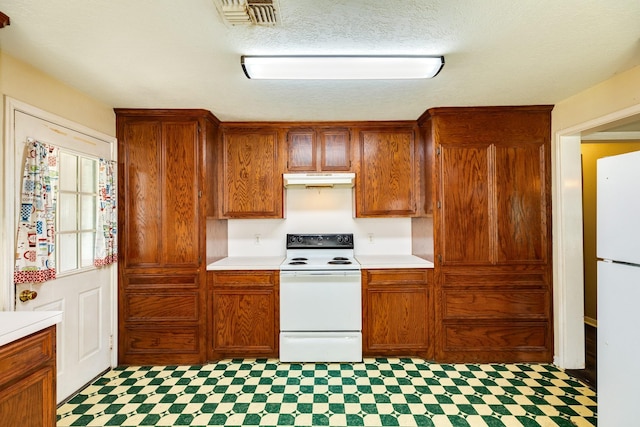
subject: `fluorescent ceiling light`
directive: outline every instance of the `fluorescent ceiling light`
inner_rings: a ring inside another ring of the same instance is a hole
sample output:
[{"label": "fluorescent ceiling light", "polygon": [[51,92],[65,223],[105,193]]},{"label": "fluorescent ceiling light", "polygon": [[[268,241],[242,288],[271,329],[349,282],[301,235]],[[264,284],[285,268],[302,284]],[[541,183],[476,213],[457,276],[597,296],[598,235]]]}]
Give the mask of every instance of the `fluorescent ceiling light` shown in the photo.
[{"label": "fluorescent ceiling light", "polygon": [[241,56],[242,67],[247,77],[251,79],[392,79],[421,79],[435,77],[444,65],[444,57],[440,56]]}]

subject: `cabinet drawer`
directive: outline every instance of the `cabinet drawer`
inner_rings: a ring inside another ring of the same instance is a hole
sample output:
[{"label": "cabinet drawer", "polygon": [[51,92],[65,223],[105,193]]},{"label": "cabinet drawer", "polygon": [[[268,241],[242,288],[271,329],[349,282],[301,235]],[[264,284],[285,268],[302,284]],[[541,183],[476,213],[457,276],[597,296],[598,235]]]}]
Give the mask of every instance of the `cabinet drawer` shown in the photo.
[{"label": "cabinet drawer", "polygon": [[545,319],[549,317],[548,310],[550,305],[548,299],[548,292],[535,290],[529,291],[479,290],[444,290],[443,295],[443,319],[485,319],[489,318],[518,319]]},{"label": "cabinet drawer", "polygon": [[169,327],[163,326],[158,328],[144,327],[133,327],[127,328],[125,347],[126,354],[143,353],[149,354],[166,353],[170,353],[175,354],[186,353],[190,354],[198,352],[199,346],[199,327]]},{"label": "cabinet drawer", "polygon": [[12,343],[5,345],[0,348],[0,385],[5,384],[50,361],[54,358],[55,325],[44,330]]},{"label": "cabinet drawer", "polygon": [[136,289],[155,289],[191,289],[198,288],[199,284],[199,279],[197,275],[193,274],[186,274],[182,275],[178,274],[159,275],[153,274],[127,274],[124,279],[124,288],[133,290]]},{"label": "cabinet drawer", "polygon": [[124,310],[126,321],[197,321],[199,318],[199,292],[187,292],[173,293],[167,292],[147,293],[132,292],[124,295]]},{"label": "cabinet drawer", "polygon": [[445,325],[444,330],[444,345],[445,351],[462,351],[467,353],[472,352],[498,352],[520,350],[540,351],[546,349],[548,327],[547,323],[520,323],[506,322],[491,324],[471,324],[465,323]]},{"label": "cabinet drawer", "polygon": [[392,284],[411,285],[423,285],[427,283],[427,269],[382,269],[380,270],[365,270],[363,271],[366,283],[370,285],[388,285]]},{"label": "cabinet drawer", "polygon": [[264,285],[265,286],[273,286],[277,284],[279,280],[278,272],[272,270],[262,271],[250,270],[252,271],[230,271],[209,273],[208,280],[209,287],[237,287],[250,285],[251,287]]}]

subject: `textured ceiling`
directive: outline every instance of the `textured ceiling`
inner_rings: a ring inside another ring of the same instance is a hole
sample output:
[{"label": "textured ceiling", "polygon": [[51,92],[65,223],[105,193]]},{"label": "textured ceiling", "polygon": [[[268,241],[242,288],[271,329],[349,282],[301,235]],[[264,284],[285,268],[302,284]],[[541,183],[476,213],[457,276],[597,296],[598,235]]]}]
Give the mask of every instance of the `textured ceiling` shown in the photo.
[{"label": "textured ceiling", "polygon": [[[428,108],[443,106],[553,104],[610,77],[640,64],[640,0],[436,0],[432,1],[386,0],[279,0],[280,22],[276,27],[232,26],[224,24],[211,0],[1,0],[0,10],[11,17],[11,25],[0,30],[0,49],[23,60],[111,106],[126,108],[207,108],[223,121],[384,120],[415,119]],[[240,67],[240,56],[244,54],[420,54],[445,56],[445,67],[434,79],[423,81],[279,81],[247,80]]]}]

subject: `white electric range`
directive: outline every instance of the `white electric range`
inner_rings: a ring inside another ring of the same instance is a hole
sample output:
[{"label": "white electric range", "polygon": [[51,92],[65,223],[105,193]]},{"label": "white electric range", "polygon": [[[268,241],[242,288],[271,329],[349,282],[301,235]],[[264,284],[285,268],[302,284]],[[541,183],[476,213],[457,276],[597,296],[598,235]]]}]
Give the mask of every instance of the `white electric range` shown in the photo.
[{"label": "white electric range", "polygon": [[287,234],[287,257],[280,267],[280,361],[285,362],[358,362],[362,360],[362,346],[361,277],[360,266],[354,257],[354,243],[352,234]]}]

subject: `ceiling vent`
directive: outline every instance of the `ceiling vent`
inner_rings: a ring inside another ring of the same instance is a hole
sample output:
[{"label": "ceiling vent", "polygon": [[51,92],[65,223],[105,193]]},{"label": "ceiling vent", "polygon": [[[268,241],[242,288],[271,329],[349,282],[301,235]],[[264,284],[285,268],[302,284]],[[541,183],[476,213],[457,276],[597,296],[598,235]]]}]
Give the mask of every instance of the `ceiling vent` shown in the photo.
[{"label": "ceiling vent", "polygon": [[214,0],[215,5],[225,21],[232,25],[274,25],[278,22],[276,18],[277,12],[277,0]]}]

